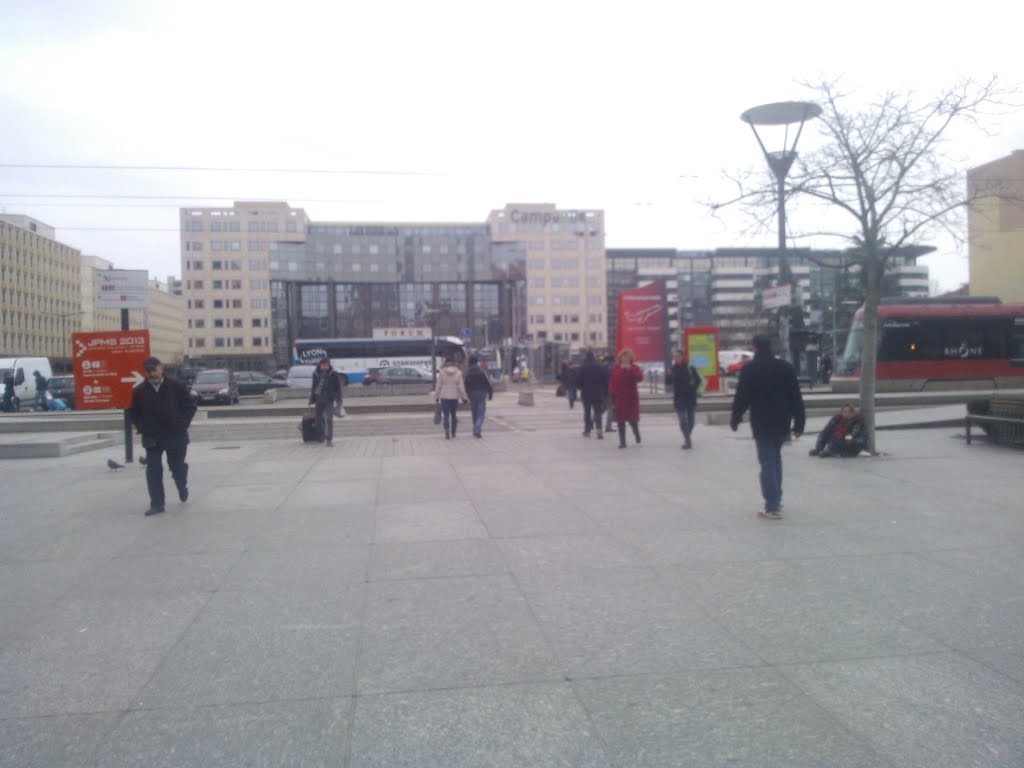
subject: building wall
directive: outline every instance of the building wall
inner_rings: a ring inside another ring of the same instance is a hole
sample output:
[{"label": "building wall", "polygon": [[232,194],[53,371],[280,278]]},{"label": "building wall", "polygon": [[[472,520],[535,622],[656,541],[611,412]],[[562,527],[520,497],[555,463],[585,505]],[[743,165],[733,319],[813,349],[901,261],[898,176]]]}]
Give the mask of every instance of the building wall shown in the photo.
[{"label": "building wall", "polygon": [[603,348],[608,344],[607,329],[608,317],[604,214],[601,210],[558,209],[552,204],[507,204],[504,209],[492,211],[488,219],[492,241],[496,243],[518,243],[526,246],[526,335],[529,340],[567,342],[572,349]]},{"label": "building wall", "polygon": [[188,357],[234,368],[266,368],[273,364],[271,335],[270,256],[272,244],[282,242],[300,242],[305,239],[308,220],[304,210],[292,208],[284,202],[240,202],[231,207],[209,208],[185,208],[180,211],[182,282],[181,292],[185,303],[186,338],[185,352]]},{"label": "building wall", "polygon": [[1024,150],[1016,150],[1010,155],[970,170],[967,175],[969,196],[985,190],[994,190],[1003,193],[1004,199],[984,199],[968,211],[969,248],[968,252],[970,293],[976,296],[997,296],[1005,302],[1024,302]]},{"label": "building wall", "polygon": [[70,334],[80,329],[81,317],[80,286],[80,251],[54,240],[54,229],[27,216],[0,215],[0,355],[46,356],[60,368],[66,367],[70,355]]}]

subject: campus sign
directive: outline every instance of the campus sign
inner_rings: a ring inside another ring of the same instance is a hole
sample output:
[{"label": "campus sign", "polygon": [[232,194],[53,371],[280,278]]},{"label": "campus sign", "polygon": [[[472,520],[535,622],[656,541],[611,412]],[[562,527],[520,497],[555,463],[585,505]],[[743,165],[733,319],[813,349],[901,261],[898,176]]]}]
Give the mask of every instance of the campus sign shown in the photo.
[{"label": "campus sign", "polygon": [[148,278],[148,270],[97,270],[96,275],[95,305],[97,309],[144,309],[149,307]]}]

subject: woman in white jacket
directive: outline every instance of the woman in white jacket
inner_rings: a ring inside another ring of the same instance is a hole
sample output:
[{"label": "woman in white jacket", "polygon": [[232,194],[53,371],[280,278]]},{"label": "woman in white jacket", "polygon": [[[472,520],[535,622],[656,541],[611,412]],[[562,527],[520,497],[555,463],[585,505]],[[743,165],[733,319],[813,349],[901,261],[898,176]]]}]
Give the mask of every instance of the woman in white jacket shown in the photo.
[{"label": "woman in white jacket", "polygon": [[468,400],[462,373],[452,358],[446,358],[444,364],[437,374],[437,389],[435,393],[435,400],[441,405],[444,429],[446,439],[456,438],[457,418],[456,412],[459,400],[466,404]]}]

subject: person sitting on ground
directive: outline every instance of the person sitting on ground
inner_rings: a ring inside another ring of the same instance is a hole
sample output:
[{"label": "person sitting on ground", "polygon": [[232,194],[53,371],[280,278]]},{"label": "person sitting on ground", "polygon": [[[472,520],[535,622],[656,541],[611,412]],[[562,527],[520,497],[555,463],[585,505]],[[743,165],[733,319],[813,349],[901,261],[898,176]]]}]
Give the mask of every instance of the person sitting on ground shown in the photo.
[{"label": "person sitting on ground", "polygon": [[810,455],[822,457],[834,456],[853,457],[857,456],[866,446],[862,419],[852,404],[846,403],[838,414],[832,417],[818,436],[815,449],[810,451]]}]

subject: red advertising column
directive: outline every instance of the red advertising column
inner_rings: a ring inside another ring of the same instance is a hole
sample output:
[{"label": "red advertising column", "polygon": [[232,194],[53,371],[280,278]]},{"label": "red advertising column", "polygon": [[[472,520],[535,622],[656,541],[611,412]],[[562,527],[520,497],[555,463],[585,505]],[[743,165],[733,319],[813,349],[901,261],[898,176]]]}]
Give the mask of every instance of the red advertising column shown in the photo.
[{"label": "red advertising column", "polygon": [[622,349],[627,347],[633,350],[637,363],[665,363],[665,310],[664,283],[659,279],[648,285],[632,289],[623,290],[618,293],[616,336],[616,353]]},{"label": "red advertising column", "polygon": [[686,327],[683,331],[684,352],[690,364],[696,368],[704,381],[704,390],[708,392],[721,392],[721,383],[718,362],[719,332],[718,327]]}]

